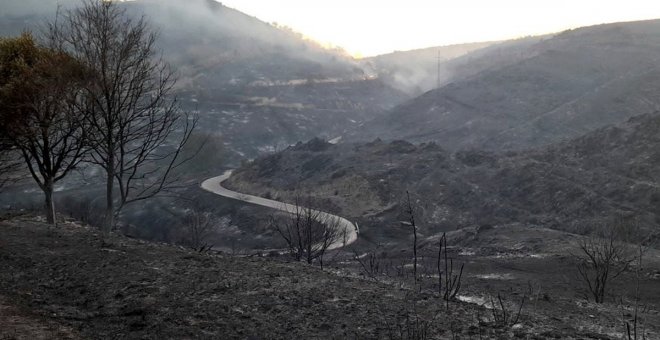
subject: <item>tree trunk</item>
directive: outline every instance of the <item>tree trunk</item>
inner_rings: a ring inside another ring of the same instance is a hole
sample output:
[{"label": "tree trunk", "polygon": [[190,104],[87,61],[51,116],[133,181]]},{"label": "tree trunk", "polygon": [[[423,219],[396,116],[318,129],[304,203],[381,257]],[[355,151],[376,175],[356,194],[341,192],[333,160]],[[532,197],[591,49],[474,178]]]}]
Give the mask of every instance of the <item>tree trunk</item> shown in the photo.
[{"label": "tree trunk", "polygon": [[313,241],[312,237],[313,229],[313,221],[311,217],[311,210],[306,212],[307,216],[305,222],[306,222],[306,226],[305,226],[307,233],[307,264],[311,264],[313,259],[312,256],[312,245]]},{"label": "tree trunk", "polygon": [[106,205],[105,218],[102,230],[102,235],[104,240],[108,237],[115,223],[114,200],[113,188],[114,186],[114,159],[111,155],[108,162],[106,184]]},{"label": "tree trunk", "polygon": [[416,284],[418,279],[417,272],[417,231],[416,227],[414,223],[414,219],[411,219],[413,223],[412,224],[413,231],[414,237],[413,251],[414,263],[413,268],[414,280]]},{"label": "tree trunk", "polygon": [[55,212],[55,205],[53,197],[54,189],[54,185],[52,179],[45,179],[44,186],[43,190],[45,195],[45,204],[47,223],[52,225],[56,225]]}]

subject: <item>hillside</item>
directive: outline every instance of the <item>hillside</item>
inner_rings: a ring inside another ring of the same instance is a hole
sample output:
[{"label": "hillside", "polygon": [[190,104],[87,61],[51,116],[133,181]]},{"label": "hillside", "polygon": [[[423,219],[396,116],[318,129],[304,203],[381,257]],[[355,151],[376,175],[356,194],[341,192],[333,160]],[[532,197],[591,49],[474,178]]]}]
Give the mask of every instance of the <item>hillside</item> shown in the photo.
[{"label": "hillside", "polygon": [[[177,93],[184,108],[200,114],[199,133],[219,135],[228,151],[246,157],[253,157],[265,150],[321,135],[327,138],[334,138],[383,113],[410,98],[408,95],[367,74],[358,63],[341,51],[325,49],[315,42],[304,39],[300,33],[267,23],[211,0],[140,0],[121,3],[130,15],[145,15],[159,35],[157,45],[163,52],[163,58],[175,68],[178,74]],[[8,0],[3,3],[0,15],[0,36],[16,35],[28,28],[39,33],[49,18],[53,19],[58,2],[54,0],[42,1],[38,3]],[[69,0],[64,3],[64,9],[74,6],[79,1]]]},{"label": "hillside", "polygon": [[[340,49],[330,49],[276,23],[268,23],[212,0],[1,0],[0,17],[4,77],[1,136],[5,154],[23,156],[21,169],[0,172],[0,325],[0,340],[19,339],[570,339],[633,339],[660,339],[660,19],[585,27],[552,35],[420,49],[355,60]],[[65,15],[82,1],[102,16],[74,23],[63,35],[99,38],[71,49],[82,61],[47,47],[68,45],[34,44],[31,38],[2,39],[30,29],[39,42],[57,7]],[[330,30],[348,28],[348,10],[357,15],[367,34],[384,17],[393,29],[405,31],[381,12],[347,3],[338,15],[285,7],[262,10],[331,19]],[[126,18],[146,18],[158,36],[154,64],[145,66],[130,55],[151,56],[151,50],[125,42],[139,41],[143,31]],[[176,71],[178,81],[165,96],[141,80],[159,81],[160,57]],[[397,35],[388,33],[383,42],[395,44]],[[495,24],[472,26],[495,31]]]},{"label": "hillside", "polygon": [[372,71],[389,84],[403,91],[417,95],[438,87],[438,82],[443,85],[453,79],[453,70],[446,69],[449,62],[460,57],[495,44],[497,42],[483,42],[434,47],[420,49],[408,51],[397,51],[392,53],[361,59],[360,63],[366,68]]},{"label": "hillside", "polygon": [[242,192],[290,199],[298,189],[301,194],[308,192],[324,200],[325,208],[358,219],[361,226],[374,227],[375,237],[396,241],[397,222],[403,218],[401,204],[405,191],[409,190],[419,206],[419,218],[427,233],[472,226],[518,223],[583,233],[598,227],[617,215],[633,217],[648,230],[658,232],[656,224],[660,217],[660,187],[656,184],[660,176],[660,114],[650,114],[636,117],[621,125],[603,128],[573,140],[529,151],[501,154],[475,150],[450,152],[433,143],[415,145],[404,141],[385,142],[378,140],[364,144],[331,145],[317,139],[259,159],[235,172],[229,184]]},{"label": "hillside", "polygon": [[[100,339],[115,338],[138,339],[184,338],[267,339],[388,338],[393,339],[406,338],[412,332],[424,332],[429,338],[446,339],[479,335],[504,338],[530,335],[538,339],[555,338],[585,338],[612,339],[604,332],[612,327],[592,326],[586,315],[578,324],[575,319],[526,316],[513,328],[499,326],[491,320],[486,309],[475,304],[452,301],[450,313],[431,293],[416,293],[409,289],[338,274],[331,270],[257,257],[235,257],[213,254],[201,254],[176,247],[113,236],[110,245],[99,247],[99,238],[95,231],[70,222],[61,223],[57,228],[48,227],[31,217],[15,217],[0,223],[0,325],[0,337],[8,339]],[[581,312],[596,313],[595,306],[582,307]],[[612,320],[609,316],[602,319],[603,324]]]},{"label": "hillside", "polygon": [[146,14],[161,31],[161,42],[165,55],[179,70],[182,76],[179,82],[183,103],[190,109],[202,112],[202,131],[221,135],[227,147],[246,157],[253,157],[263,152],[320,135],[329,139],[342,135],[364,122],[371,120],[409,98],[406,94],[366,74],[353,59],[340,51],[326,49],[312,41],[304,39],[301,34],[264,22],[211,0],[180,1],[170,0],[166,2],[142,0],[130,4]]},{"label": "hillside", "polygon": [[[358,77],[362,73],[352,59],[341,52],[325,49],[313,42],[303,39],[301,34],[269,24],[212,0],[194,0],[190,1],[174,0],[139,0],[122,4],[132,16],[144,15],[159,33],[159,46],[163,49],[165,58],[177,67],[182,76],[180,85],[207,88],[231,83],[245,85],[257,80],[273,81],[299,79],[318,79],[332,77]],[[1,35],[17,35],[27,28],[37,32],[45,26],[43,21],[54,17],[58,5],[68,8],[74,7],[81,2],[77,0],[55,1],[26,1],[8,0],[3,3],[3,12],[0,16],[2,26]]]},{"label": "hillside", "polygon": [[536,53],[532,46],[550,36],[537,36],[498,42],[489,42],[471,43],[427,48],[408,51],[399,51],[388,54],[367,58],[360,61],[364,68],[375,74],[386,83],[411,95],[418,96],[430,90],[455,82],[466,80],[486,70],[495,70],[531,57]]},{"label": "hillside", "polygon": [[415,141],[435,141],[446,149],[484,148],[492,150],[518,150],[576,137],[603,126],[621,122],[639,113],[655,111],[659,107],[660,75],[657,70],[657,61],[660,56],[660,21],[644,21],[594,26],[567,31],[529,46],[519,52],[521,59],[502,67],[484,69],[472,77],[453,82],[405,103],[392,110],[388,115],[365,124],[359,138],[364,136]]}]

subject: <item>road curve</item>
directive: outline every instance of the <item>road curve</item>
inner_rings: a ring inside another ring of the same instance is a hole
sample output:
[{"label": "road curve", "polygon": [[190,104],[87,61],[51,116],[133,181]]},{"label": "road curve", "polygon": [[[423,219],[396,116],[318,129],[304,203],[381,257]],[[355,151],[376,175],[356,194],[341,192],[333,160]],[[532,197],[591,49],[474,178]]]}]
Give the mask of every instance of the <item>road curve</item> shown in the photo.
[{"label": "road curve", "polygon": [[[249,203],[283,211],[289,213],[295,210],[295,206],[291,204],[286,203],[232,191],[223,187],[221,184],[231,176],[233,170],[227,170],[224,174],[211,178],[207,179],[200,184],[201,188],[205,190],[221,196]],[[358,230],[356,225],[345,218],[320,211],[313,210],[319,213],[319,218],[324,219],[332,218],[337,220],[339,224],[343,227],[346,232],[346,236],[342,239],[330,245],[328,249],[336,249],[350,245],[357,240],[358,234]]]}]

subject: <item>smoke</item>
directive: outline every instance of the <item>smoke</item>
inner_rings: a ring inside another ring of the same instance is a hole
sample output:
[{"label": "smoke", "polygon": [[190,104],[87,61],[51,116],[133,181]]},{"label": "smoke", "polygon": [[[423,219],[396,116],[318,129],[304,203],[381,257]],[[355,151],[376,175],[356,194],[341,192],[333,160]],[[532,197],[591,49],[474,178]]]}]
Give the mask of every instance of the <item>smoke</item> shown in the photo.
[{"label": "smoke", "polygon": [[41,16],[54,14],[59,6],[66,8],[77,5],[81,0],[6,0],[2,0],[0,7],[0,16],[9,17]]},{"label": "smoke", "polygon": [[454,71],[450,64],[450,62],[475,51],[491,46],[494,42],[477,43],[454,45],[430,48],[401,52],[396,52],[362,60],[366,67],[373,69],[382,79],[392,86],[412,95],[417,95],[452,81],[454,77]]},{"label": "smoke", "polygon": [[[314,42],[304,40],[301,34],[263,22],[253,17],[227,7],[213,0],[137,0],[120,2],[130,15],[139,16],[144,15],[159,33],[158,44],[163,51],[165,59],[175,66],[183,76],[183,81],[191,86],[216,87],[220,84],[240,79],[245,83],[260,79],[280,80],[301,79],[321,79],[331,77],[353,78],[359,71],[355,62],[338,51],[325,49]],[[15,35],[28,28],[38,32],[45,20],[54,16],[58,5],[67,8],[80,4],[83,0],[1,0],[0,8],[5,18],[0,24],[0,35]]]}]

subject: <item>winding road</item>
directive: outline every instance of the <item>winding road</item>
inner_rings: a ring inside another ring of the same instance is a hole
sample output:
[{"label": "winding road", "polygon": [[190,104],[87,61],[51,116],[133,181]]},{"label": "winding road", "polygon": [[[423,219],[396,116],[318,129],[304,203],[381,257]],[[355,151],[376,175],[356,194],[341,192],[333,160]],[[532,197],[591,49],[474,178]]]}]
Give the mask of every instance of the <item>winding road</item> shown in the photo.
[{"label": "winding road", "polygon": [[[282,211],[289,213],[295,210],[295,206],[290,204],[260,197],[232,191],[223,187],[221,184],[231,176],[233,170],[228,170],[222,175],[207,179],[201,183],[201,188],[212,193],[225,197]],[[338,249],[349,245],[356,241],[358,236],[358,229],[356,225],[345,218],[320,211],[314,210],[318,215],[320,220],[336,219],[346,232],[346,236],[330,245],[328,249]]]}]

